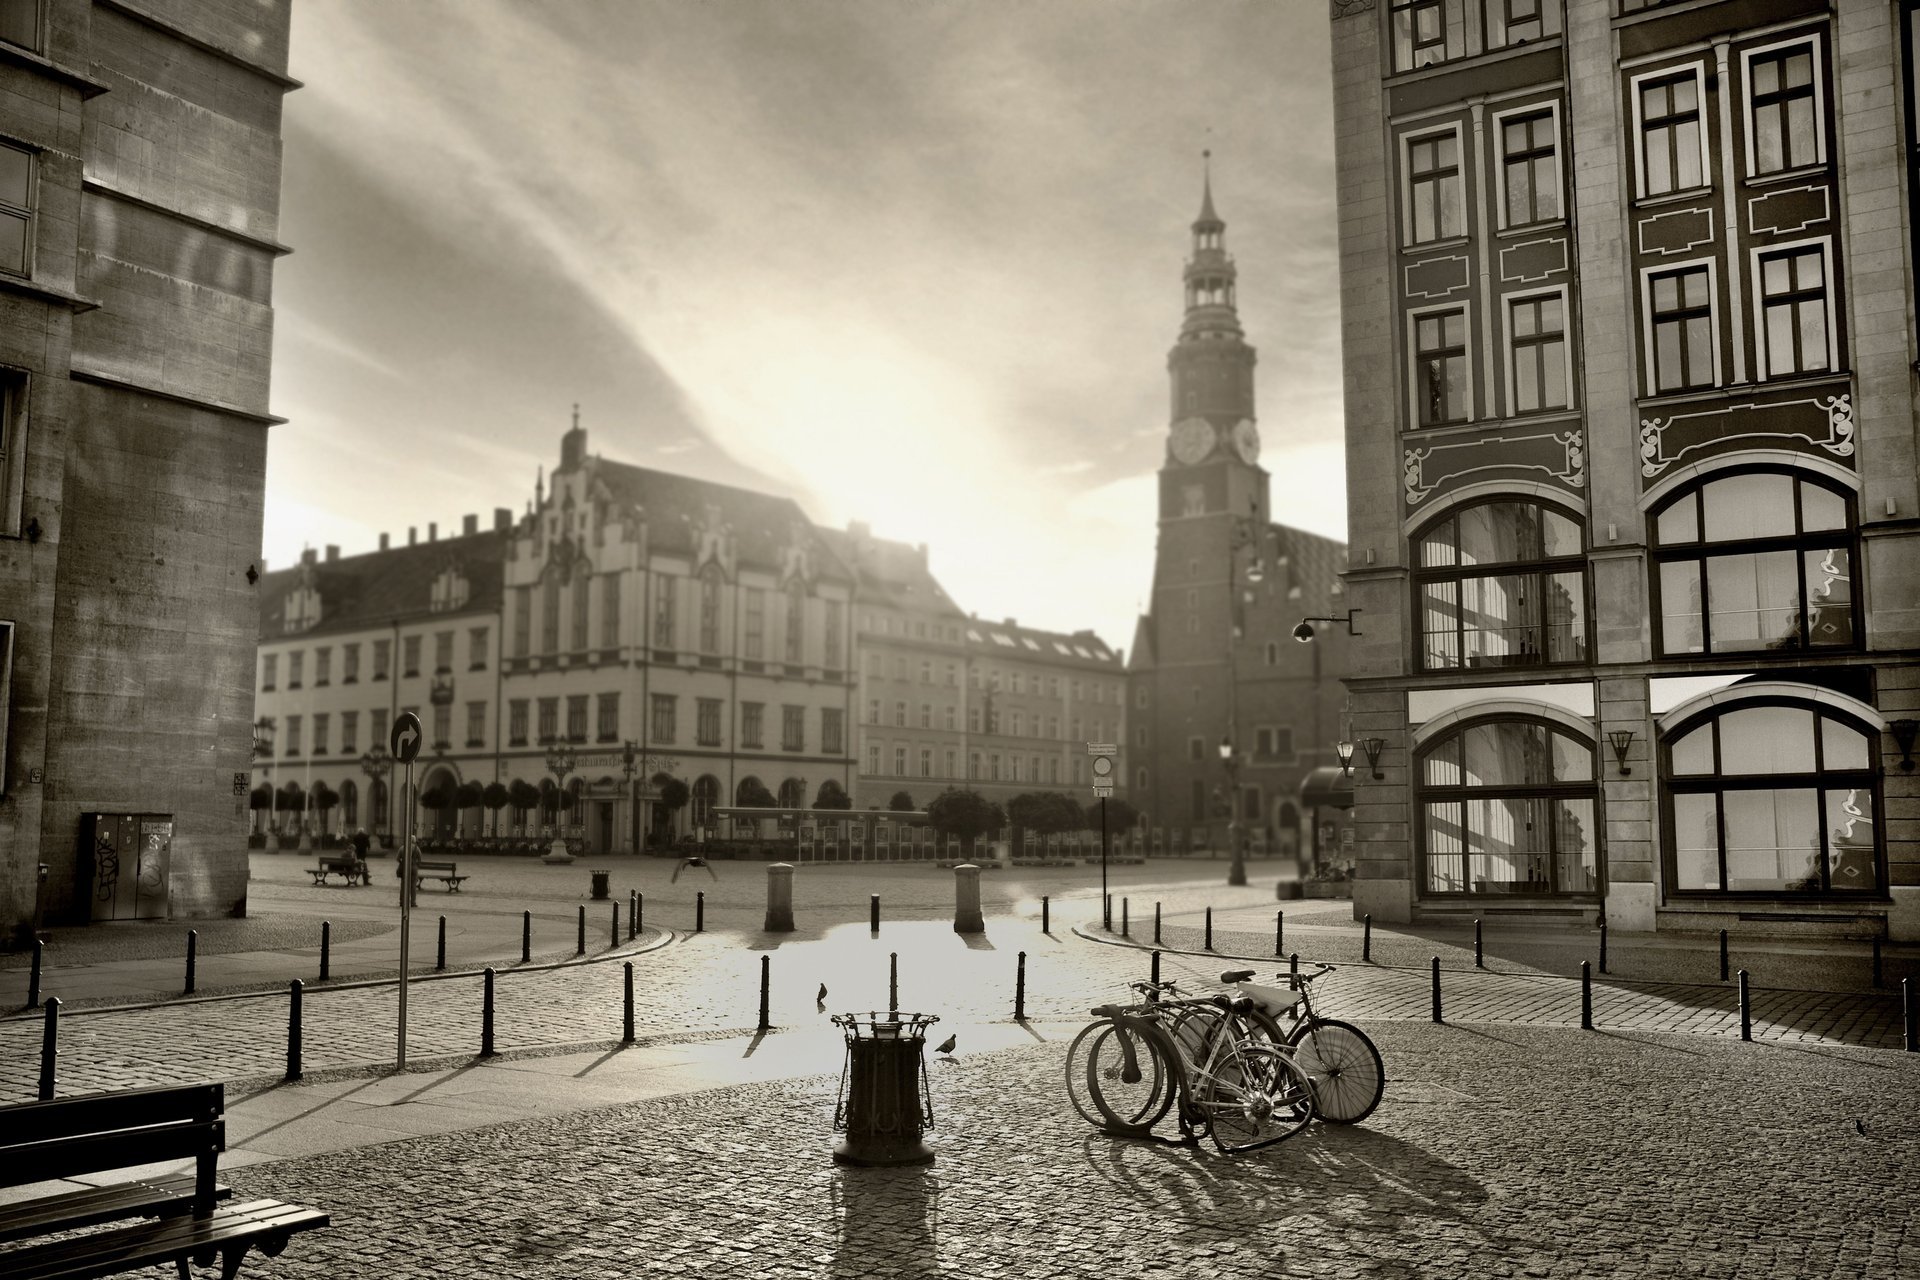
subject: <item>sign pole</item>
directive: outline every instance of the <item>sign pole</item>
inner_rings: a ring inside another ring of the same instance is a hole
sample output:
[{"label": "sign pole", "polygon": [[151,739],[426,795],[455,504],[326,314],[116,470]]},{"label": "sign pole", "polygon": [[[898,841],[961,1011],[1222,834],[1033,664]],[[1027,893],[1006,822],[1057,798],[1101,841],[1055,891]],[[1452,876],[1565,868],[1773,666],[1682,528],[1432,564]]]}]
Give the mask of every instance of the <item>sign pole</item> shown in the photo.
[{"label": "sign pole", "polygon": [[1108,847],[1109,841],[1107,819],[1107,798],[1103,794],[1100,798],[1101,832],[1101,854],[1103,917],[1106,928],[1110,931],[1111,923],[1110,901],[1108,890]]},{"label": "sign pole", "polygon": [[423,730],[417,714],[407,710],[395,720],[390,731],[390,750],[393,757],[405,765],[402,800],[404,805],[399,869],[401,881],[397,1048],[397,1070],[406,1068],[406,1040],[409,963],[410,919],[414,887],[414,852],[416,823],[413,766],[421,745]]}]

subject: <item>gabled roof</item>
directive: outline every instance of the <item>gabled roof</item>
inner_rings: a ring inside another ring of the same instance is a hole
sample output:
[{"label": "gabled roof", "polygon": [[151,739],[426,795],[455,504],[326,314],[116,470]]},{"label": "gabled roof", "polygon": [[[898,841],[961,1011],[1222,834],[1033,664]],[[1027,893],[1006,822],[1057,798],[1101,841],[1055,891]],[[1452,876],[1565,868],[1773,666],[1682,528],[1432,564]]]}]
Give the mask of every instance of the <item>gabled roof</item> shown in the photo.
[{"label": "gabled roof", "polygon": [[1328,599],[1346,565],[1346,543],[1337,540],[1276,523],[1271,528],[1280,554],[1288,556],[1294,572],[1294,580],[1302,589],[1303,594],[1318,599]]},{"label": "gabled roof", "polygon": [[[498,611],[502,592],[504,535],[493,530],[326,561],[315,560],[265,574],[258,585],[260,640],[266,642],[293,636],[321,635],[374,628],[432,615],[432,586],[449,566],[458,566],[468,582],[467,600],[457,609],[442,611],[452,615]],[[288,632],[283,621],[288,595],[310,580],[320,597],[320,622],[312,627]]]},{"label": "gabled roof", "polygon": [[779,567],[783,551],[794,541],[796,528],[812,549],[816,574],[849,581],[853,576],[844,560],[822,537],[800,506],[790,498],[595,457],[590,465],[616,505],[639,507],[647,523],[649,550],[693,553],[696,549],[695,530],[706,524],[712,507],[722,523],[731,526],[739,563]]},{"label": "gabled roof", "polygon": [[818,535],[852,571],[856,582],[856,600],[890,606],[904,610],[959,618],[965,615],[929,570],[924,549],[900,541],[873,537],[863,527],[854,531],[819,528]]},{"label": "gabled roof", "polygon": [[998,623],[970,617],[963,628],[962,635],[969,647],[979,651],[982,656],[996,656],[1012,660],[1061,662],[1116,669],[1122,665],[1122,656],[1089,630],[1072,633],[1058,633],[1021,626],[1010,620]]}]

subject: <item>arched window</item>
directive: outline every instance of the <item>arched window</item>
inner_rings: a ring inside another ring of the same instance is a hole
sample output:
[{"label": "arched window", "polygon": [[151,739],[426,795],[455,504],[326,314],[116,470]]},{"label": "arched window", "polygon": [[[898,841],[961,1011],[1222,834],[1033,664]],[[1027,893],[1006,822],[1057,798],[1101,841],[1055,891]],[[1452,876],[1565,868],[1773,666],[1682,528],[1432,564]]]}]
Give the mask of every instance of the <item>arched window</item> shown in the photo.
[{"label": "arched window", "polygon": [[710,564],[699,576],[699,641],[701,653],[717,654],[720,648],[722,576],[718,567]]},{"label": "arched window", "polygon": [[716,777],[708,773],[697,779],[691,790],[691,824],[702,829],[713,825],[713,809],[719,803],[720,785]]},{"label": "arched window", "polygon": [[345,829],[351,830],[359,825],[358,787],[352,779],[343,781],[340,791],[340,801],[342,812],[342,821]]},{"label": "arched window", "polygon": [[1543,720],[1500,719],[1470,722],[1430,743],[1420,752],[1417,794],[1420,816],[1421,891],[1425,894],[1548,895],[1592,894],[1597,891],[1596,781],[1591,743]]},{"label": "arched window", "polygon": [[1527,500],[1496,500],[1451,510],[1415,537],[1417,609],[1421,619],[1420,660],[1423,670],[1585,662],[1588,655],[1587,599],[1583,533],[1579,521],[1555,508]]},{"label": "arched window", "polygon": [[375,831],[385,831],[389,829],[388,788],[384,779],[375,778],[370,784],[369,794],[370,822]]},{"label": "arched window", "polygon": [[1873,729],[1820,707],[1780,702],[1754,702],[1711,711],[1680,726],[1667,743],[1668,884],[1678,894],[1848,894],[1877,892],[1882,880],[1876,832],[1878,817],[1872,763],[1879,753]]},{"label": "arched window", "polygon": [[782,782],[778,794],[779,805],[784,808],[805,808],[805,784],[801,779],[789,777]]},{"label": "arched window", "polygon": [[1853,573],[1856,522],[1852,495],[1819,480],[1784,471],[1752,471],[1721,475],[1687,490],[1658,508],[1652,517],[1661,654],[1858,648]]}]

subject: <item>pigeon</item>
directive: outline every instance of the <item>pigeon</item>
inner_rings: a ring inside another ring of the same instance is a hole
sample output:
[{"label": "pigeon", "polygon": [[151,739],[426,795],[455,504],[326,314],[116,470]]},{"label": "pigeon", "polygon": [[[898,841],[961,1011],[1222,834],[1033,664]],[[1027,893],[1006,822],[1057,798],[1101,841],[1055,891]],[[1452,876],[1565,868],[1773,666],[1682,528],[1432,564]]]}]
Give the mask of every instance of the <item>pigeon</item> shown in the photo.
[{"label": "pigeon", "polygon": [[816,1002],[823,1005],[827,997],[827,985],[823,982],[819,987],[816,998]]},{"label": "pigeon", "polygon": [[1854,1121],[1857,1134],[1864,1136],[1866,1132],[1863,1121],[1857,1117]]},{"label": "pigeon", "polygon": [[936,1052],[942,1054],[950,1054],[955,1050],[957,1039],[957,1035],[951,1035],[942,1043],[936,1047]]}]

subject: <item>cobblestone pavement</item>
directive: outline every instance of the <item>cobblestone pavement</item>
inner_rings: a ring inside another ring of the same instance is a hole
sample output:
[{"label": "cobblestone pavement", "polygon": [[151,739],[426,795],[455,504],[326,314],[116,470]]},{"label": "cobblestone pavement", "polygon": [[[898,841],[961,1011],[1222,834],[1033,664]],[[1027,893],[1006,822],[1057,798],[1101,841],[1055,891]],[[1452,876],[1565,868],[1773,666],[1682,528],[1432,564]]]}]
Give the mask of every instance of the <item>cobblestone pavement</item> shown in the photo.
[{"label": "cobblestone pavement", "polygon": [[253,1277],[433,1276],[1026,1277],[1211,1276],[1550,1277],[1896,1277],[1920,1274],[1920,1196],[1911,1174],[1920,1155],[1920,1058],[1863,1049],[1754,1046],[1707,1038],[1381,1023],[1375,1027],[1393,1077],[1385,1102],[1364,1127],[1317,1126],[1279,1147],[1247,1157],[1110,1139],[1082,1126],[1062,1096],[1063,1041],[933,1065],[937,1164],[909,1170],[843,1170],[827,1160],[835,1078],[743,1086],[227,1171],[238,1195],[272,1195],[330,1209],[334,1227],[298,1237],[280,1259],[248,1262]]}]

